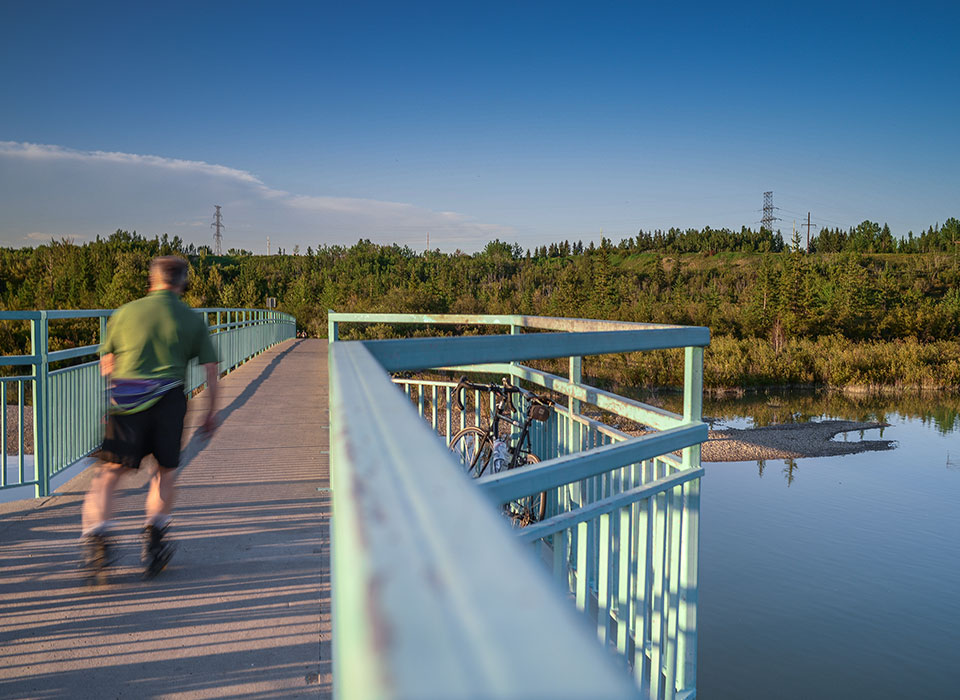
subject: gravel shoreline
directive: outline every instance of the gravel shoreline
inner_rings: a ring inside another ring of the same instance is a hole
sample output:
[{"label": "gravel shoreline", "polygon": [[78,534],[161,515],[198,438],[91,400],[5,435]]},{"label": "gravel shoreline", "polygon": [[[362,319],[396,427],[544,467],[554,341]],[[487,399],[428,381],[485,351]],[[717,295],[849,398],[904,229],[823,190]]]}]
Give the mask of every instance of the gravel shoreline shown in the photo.
[{"label": "gravel shoreline", "polygon": [[[872,451],[882,451],[896,449],[897,441],[881,439],[872,440],[856,439],[849,441],[834,441],[834,437],[842,433],[858,432],[889,427],[889,423],[842,420],[825,420],[800,423],[776,424],[762,427],[741,429],[725,428],[709,431],[708,441],[704,443],[701,452],[701,462],[729,462],[837,456]],[[625,420],[608,415],[593,415],[589,417],[603,421],[630,435],[643,435],[651,432]],[[705,418],[708,423],[713,419]]]},{"label": "gravel shoreline", "polygon": [[897,443],[892,440],[870,440],[836,441],[832,439],[840,433],[855,432],[889,427],[888,423],[836,420],[775,425],[746,429],[727,429],[710,431],[708,442],[703,446],[701,458],[705,462],[722,462],[836,456],[894,449]]}]

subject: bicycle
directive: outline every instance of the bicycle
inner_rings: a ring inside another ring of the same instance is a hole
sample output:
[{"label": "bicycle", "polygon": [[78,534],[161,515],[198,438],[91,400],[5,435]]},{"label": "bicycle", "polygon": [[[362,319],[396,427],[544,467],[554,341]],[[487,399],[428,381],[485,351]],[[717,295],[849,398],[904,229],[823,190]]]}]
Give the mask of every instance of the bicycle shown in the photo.
[{"label": "bicycle", "polygon": [[[469,426],[457,432],[450,441],[449,447],[460,459],[468,475],[478,479],[488,470],[493,473],[541,462],[530,446],[530,427],[533,421],[543,422],[548,419],[554,401],[513,385],[504,377],[501,385],[472,383],[462,376],[454,392],[455,405],[463,412],[464,407],[461,397],[462,389],[471,389],[495,393],[498,399],[488,428]],[[546,507],[546,492],[541,492],[506,504],[505,511],[520,526],[543,519]],[[501,438],[499,432],[500,420],[520,429],[519,436],[514,445]],[[512,414],[518,411],[511,400],[515,393],[526,399],[529,404],[523,421],[513,419]]]}]

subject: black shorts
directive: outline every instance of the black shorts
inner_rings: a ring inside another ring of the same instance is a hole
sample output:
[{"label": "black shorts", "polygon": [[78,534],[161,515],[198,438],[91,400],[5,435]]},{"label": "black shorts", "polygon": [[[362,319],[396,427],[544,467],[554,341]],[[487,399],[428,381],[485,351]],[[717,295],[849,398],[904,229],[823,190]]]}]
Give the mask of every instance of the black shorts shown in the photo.
[{"label": "black shorts", "polygon": [[187,398],[179,387],[167,392],[156,404],[141,412],[127,415],[108,415],[104,441],[98,457],[106,462],[118,464],[136,470],[145,456],[153,454],[161,467],[175,469],[179,464],[182,435]]}]

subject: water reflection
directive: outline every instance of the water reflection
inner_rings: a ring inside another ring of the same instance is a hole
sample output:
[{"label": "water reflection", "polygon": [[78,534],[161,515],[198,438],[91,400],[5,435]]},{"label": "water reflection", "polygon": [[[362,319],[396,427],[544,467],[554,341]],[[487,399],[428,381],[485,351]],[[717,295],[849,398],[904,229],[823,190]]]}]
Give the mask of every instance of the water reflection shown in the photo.
[{"label": "water reflection", "polygon": [[[897,416],[918,419],[944,436],[960,430],[960,394],[929,393],[881,394],[850,394],[833,391],[777,391],[749,392],[741,396],[704,397],[703,412],[705,416],[720,419],[729,427],[760,427],[774,424],[795,423],[824,418],[838,418],[865,422],[872,421],[889,423]],[[652,393],[642,388],[620,386],[613,389],[618,393],[677,412],[682,412],[682,396],[677,393]]]},{"label": "water reflection", "polygon": [[[900,445],[895,450],[799,459],[766,459],[708,464],[702,495],[698,690],[713,700],[772,697],[782,700],[846,697],[892,700],[956,696],[956,621],[960,619],[960,560],[954,534],[960,530],[960,402],[952,396],[889,398],[826,396],[811,393],[708,401],[704,411],[742,427],[828,418],[890,423],[880,434]],[[875,438],[877,432],[853,431],[846,438],[853,442]]]},{"label": "water reflection", "polygon": [[[782,472],[786,480],[786,483],[788,487],[793,483],[798,466],[796,459],[783,459],[784,466]],[[767,460],[762,459],[757,460],[758,474],[759,478],[763,478],[765,469],[767,465]]]},{"label": "water reflection", "polygon": [[[847,431],[841,432],[830,439],[835,442],[854,443],[867,441],[867,431],[878,431],[879,435],[875,438],[871,436],[870,440],[883,439],[885,429],[890,426],[883,426],[875,428],[868,428],[856,431]],[[851,437],[852,433],[855,436]]]},{"label": "water reflection", "polygon": [[797,459],[786,459],[784,468],[782,473],[785,475],[788,487],[793,483],[795,476],[795,472],[797,468]]}]

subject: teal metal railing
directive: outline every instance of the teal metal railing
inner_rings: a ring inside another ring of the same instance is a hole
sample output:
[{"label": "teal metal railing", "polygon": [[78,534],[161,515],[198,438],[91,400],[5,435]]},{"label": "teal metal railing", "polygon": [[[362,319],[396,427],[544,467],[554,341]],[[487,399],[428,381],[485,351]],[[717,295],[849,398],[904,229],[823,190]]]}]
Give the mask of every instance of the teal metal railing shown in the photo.
[{"label": "teal metal railing", "polygon": [[[98,353],[99,344],[54,351],[50,350],[50,322],[84,320],[99,321],[99,335],[102,339],[111,310],[0,311],[0,321],[30,323],[30,355],[0,356],[0,367],[11,367],[16,374],[0,377],[0,395],[4,400],[4,409],[0,418],[0,490],[33,486],[35,497],[48,496],[52,478],[96,449],[101,443],[106,399],[104,381],[100,374],[97,359],[87,360]],[[267,310],[214,308],[195,310],[203,315],[218,351],[221,373],[226,373],[272,346],[295,335],[295,319],[287,314]],[[186,391],[198,390],[205,382],[204,372],[194,361],[188,368]],[[54,369],[53,365],[84,358],[80,364]],[[14,440],[8,439],[9,413],[13,414]],[[26,450],[28,430],[32,431],[33,451]]]},{"label": "teal metal railing", "polygon": [[[600,642],[629,668],[643,698],[690,698],[695,696],[698,580],[700,444],[707,436],[707,426],[701,421],[702,353],[710,338],[708,329],[597,321],[516,316],[438,316],[330,313],[331,387],[342,381],[336,372],[337,356],[370,354],[381,377],[387,371],[438,369],[501,375],[564,399],[545,423],[533,423],[532,447],[541,464],[485,477],[472,483],[448,521],[439,511],[424,527],[447,533],[476,505],[478,490],[498,505],[544,490],[549,495],[545,520],[510,531],[504,518],[494,530],[503,531],[535,554],[519,560],[540,562],[591,623]],[[455,382],[403,376],[394,379],[439,439],[414,440],[415,426],[406,427],[392,439],[418,453],[430,446],[430,458],[412,459],[402,447],[379,456],[363,483],[400,480],[411,490],[456,490],[451,483],[461,481],[445,446],[460,427],[488,423],[493,398],[468,391],[463,412],[456,409],[451,392]],[[583,355],[684,347],[684,414],[671,413],[583,384],[581,374]],[[509,328],[510,335],[339,343],[340,322],[487,325]],[[361,441],[356,452],[337,450],[333,439],[331,469],[337,483],[351,483],[366,449]],[[642,425],[644,434],[630,435],[582,413],[586,404]],[[470,576],[513,579],[521,566],[509,547],[503,549],[492,572],[471,571]],[[562,377],[521,365],[525,359],[569,357],[569,375]],[[353,587],[365,584],[354,549],[336,560],[352,574],[343,574]],[[475,537],[459,537],[460,546],[473,552],[493,546],[485,530]],[[336,518],[337,501],[353,499],[336,485],[334,536],[352,527],[349,518]],[[524,635],[528,644],[552,646],[559,631]],[[558,654],[550,661],[554,674],[565,662],[582,673],[579,659]],[[382,624],[368,611],[350,611],[363,617],[344,624]],[[375,430],[393,434],[396,408]],[[351,505],[376,512],[378,502],[364,489],[365,502]],[[425,694],[445,696],[451,690],[440,681]],[[501,600],[506,616],[517,613],[516,600]],[[352,424],[343,419],[341,442],[349,442]],[[334,567],[334,601],[342,584]],[[444,569],[451,562],[434,560],[428,566]],[[502,633],[485,643],[504,645]],[[427,638],[423,652],[429,658],[434,650]],[[539,581],[524,581],[519,588],[544,585]],[[392,668],[393,659],[379,658],[374,661]],[[338,413],[331,411],[332,429],[338,428]],[[524,334],[527,329],[565,332]],[[368,415],[368,407],[357,405],[357,415]],[[367,400],[381,401],[379,388]],[[361,658],[345,650],[340,658]],[[468,613],[452,608],[450,617]],[[418,494],[432,504],[436,499]]]}]

